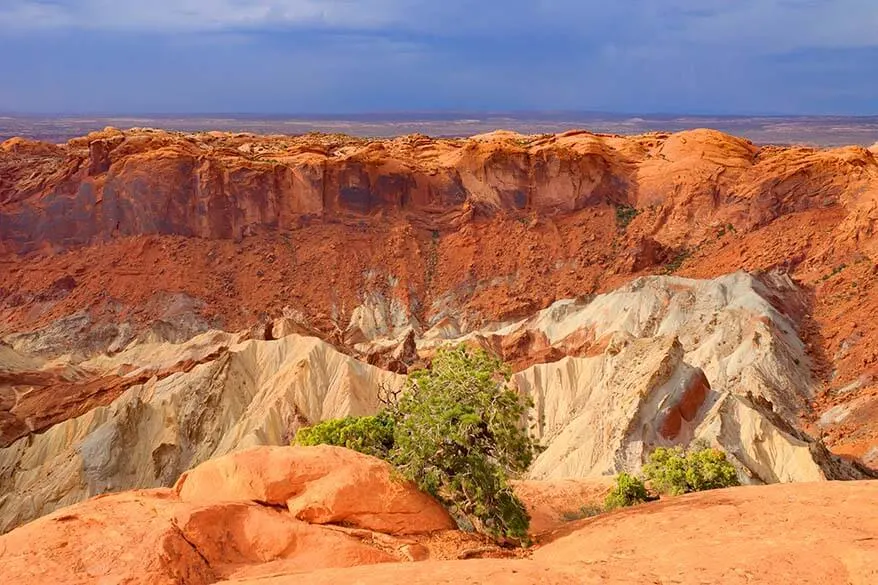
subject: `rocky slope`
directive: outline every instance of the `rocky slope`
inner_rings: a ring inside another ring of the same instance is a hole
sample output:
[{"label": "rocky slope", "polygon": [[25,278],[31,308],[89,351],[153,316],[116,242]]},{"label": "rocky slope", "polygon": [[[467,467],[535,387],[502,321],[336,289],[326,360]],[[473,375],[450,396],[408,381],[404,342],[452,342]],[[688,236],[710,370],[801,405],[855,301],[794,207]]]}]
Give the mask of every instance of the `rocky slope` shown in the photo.
[{"label": "rocky slope", "polygon": [[515,365],[517,387],[536,398],[534,433],[549,447],[532,469],[533,478],[590,477],[638,467],[652,446],[708,439],[730,452],[744,480],[753,483],[863,477],[865,468],[833,457],[815,438],[821,436],[831,450],[878,468],[878,356],[875,352],[878,194],[878,151],[855,147],[827,150],[763,147],[709,130],[624,137],[575,132],[527,137],[503,132],[460,140],[434,140],[421,136],[372,141],[325,135],[288,137],[107,129],[61,146],[11,139],[0,146],[0,529],[7,529],[63,506],[106,491],[171,485],[190,466],[246,446],[286,443],[298,425],[334,416],[372,412],[380,385],[399,384],[399,372],[426,362],[438,344],[464,341],[489,347]]},{"label": "rocky slope", "polygon": [[[171,490],[138,491],[101,497],[64,509],[0,537],[0,577],[19,584],[54,582],[73,583],[116,582],[153,584],[286,583],[642,583],[847,583],[865,585],[878,579],[878,515],[877,482],[831,482],[739,488],[688,495],[571,523],[538,535],[539,546],[514,558],[467,558],[511,555],[450,530],[451,520],[435,501],[391,476],[388,465],[380,461],[341,448],[284,448],[248,450],[209,462],[191,471]],[[527,499],[539,493],[533,484],[521,494]],[[545,484],[543,498],[559,487]]]},{"label": "rocky slope", "polygon": [[[375,412],[378,406],[376,389],[381,385],[398,386],[403,379],[339,353],[320,339],[291,336],[277,342],[251,341],[235,343],[235,337],[216,332],[204,334],[180,345],[164,344],[138,346],[112,357],[100,357],[76,365],[77,374],[86,376],[84,383],[71,382],[70,386],[87,388],[111,378],[128,387],[118,398],[106,394],[101,396],[107,403],[14,441],[0,453],[0,532],[62,506],[102,493],[127,489],[171,486],[185,470],[210,458],[249,446],[289,444],[296,429],[304,422]],[[37,416],[16,404],[11,411],[25,425]],[[37,398],[24,400],[27,407],[50,400],[40,387]],[[181,363],[202,362],[184,373]]]},{"label": "rocky slope", "polygon": [[[614,292],[588,300],[562,300],[526,319],[464,334],[446,322],[415,338],[412,330],[398,339],[374,339],[354,346],[374,356],[382,351],[400,363],[427,360],[437,346],[465,343],[486,347],[517,366],[512,384],[534,399],[532,435],[547,448],[533,464],[530,476],[537,479],[600,478],[623,471],[636,472],[654,447],[703,440],[723,448],[737,465],[745,484],[865,478],[868,470],[832,457],[823,446],[794,428],[798,413],[807,407],[816,386],[809,359],[792,318],[766,300],[772,293],[793,286],[789,279],[763,282],[743,273],[706,281],[663,276],[642,278]],[[374,413],[379,407],[379,393],[401,387],[404,377],[345,355],[320,339],[298,335],[285,317],[270,326],[275,341],[255,340],[219,332],[205,333],[183,343],[133,344],[121,352],[80,361],[63,357],[48,362],[17,352],[43,344],[39,334],[6,349],[18,365],[11,378],[40,380],[66,378],[68,418],[40,408],[59,386],[17,386],[17,399],[9,411],[20,430],[0,450],[0,530],[6,530],[60,507],[105,492],[172,485],[184,471],[211,458],[255,445],[286,445],[300,426],[342,416]]]}]

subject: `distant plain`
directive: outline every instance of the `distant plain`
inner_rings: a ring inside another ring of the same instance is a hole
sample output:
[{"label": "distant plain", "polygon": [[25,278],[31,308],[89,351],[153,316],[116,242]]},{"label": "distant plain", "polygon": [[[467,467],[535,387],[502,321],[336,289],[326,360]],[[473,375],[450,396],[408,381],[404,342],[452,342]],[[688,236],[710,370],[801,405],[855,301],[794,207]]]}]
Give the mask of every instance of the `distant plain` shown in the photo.
[{"label": "distant plain", "polygon": [[366,114],[326,116],[192,115],[61,116],[34,116],[0,115],[0,141],[16,136],[58,143],[110,126],[125,129],[136,127],[158,128],[175,131],[220,131],[294,135],[310,132],[340,133],[365,137],[387,137],[417,133],[438,137],[462,137],[503,129],[529,134],[562,132],[573,129],[585,129],[593,132],[628,135],[649,132],[674,132],[694,128],[707,127],[747,138],[758,144],[803,145],[827,147],[845,145],[869,146],[878,142],[878,116],[865,117],[699,116],[630,115],[589,113],[492,113],[449,112],[445,113]]}]

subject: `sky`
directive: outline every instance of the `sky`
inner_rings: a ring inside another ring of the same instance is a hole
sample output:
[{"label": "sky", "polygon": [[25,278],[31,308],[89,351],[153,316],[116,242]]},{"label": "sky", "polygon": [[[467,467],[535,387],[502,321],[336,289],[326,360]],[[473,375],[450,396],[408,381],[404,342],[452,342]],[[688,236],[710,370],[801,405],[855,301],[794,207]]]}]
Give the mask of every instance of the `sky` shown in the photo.
[{"label": "sky", "polygon": [[811,114],[878,115],[878,0],[114,0],[0,0],[0,113],[172,114],[201,113],[307,114],[446,111],[582,111],[657,114]]}]

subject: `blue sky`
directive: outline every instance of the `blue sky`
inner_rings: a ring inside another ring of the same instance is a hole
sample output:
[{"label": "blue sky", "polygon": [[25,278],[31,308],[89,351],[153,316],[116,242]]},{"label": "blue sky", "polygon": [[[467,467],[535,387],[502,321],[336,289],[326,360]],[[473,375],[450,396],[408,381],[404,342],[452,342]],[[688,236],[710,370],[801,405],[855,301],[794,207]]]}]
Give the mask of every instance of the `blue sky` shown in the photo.
[{"label": "blue sky", "polygon": [[643,113],[778,114],[878,114],[878,0],[212,0],[0,0],[0,111],[40,113],[340,113],[444,110],[566,110]]}]

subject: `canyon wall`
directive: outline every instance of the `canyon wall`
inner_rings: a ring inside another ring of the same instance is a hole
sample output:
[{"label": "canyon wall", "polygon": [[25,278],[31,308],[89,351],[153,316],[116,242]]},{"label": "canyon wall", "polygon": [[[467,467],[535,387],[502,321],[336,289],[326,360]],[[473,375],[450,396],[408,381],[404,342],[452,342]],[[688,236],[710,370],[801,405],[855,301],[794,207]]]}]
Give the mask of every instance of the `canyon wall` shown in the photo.
[{"label": "canyon wall", "polygon": [[743,479],[754,483],[859,477],[878,467],[878,290],[878,158],[877,149],[758,146],[711,130],[624,137],[582,132],[529,136],[499,132],[463,140],[411,136],[388,140],[366,140],[332,135],[266,136],[109,129],[59,145],[12,139],[0,144],[0,504],[4,529],[90,495],[129,488],[166,485],[193,464],[246,446],[287,443],[298,425],[337,416],[375,411],[378,386],[399,383],[407,369],[426,365],[438,345],[465,342],[489,348],[514,366],[516,386],[536,399],[534,434],[549,447],[530,472],[538,478],[591,477],[637,468],[653,446],[705,439],[729,451]]}]

